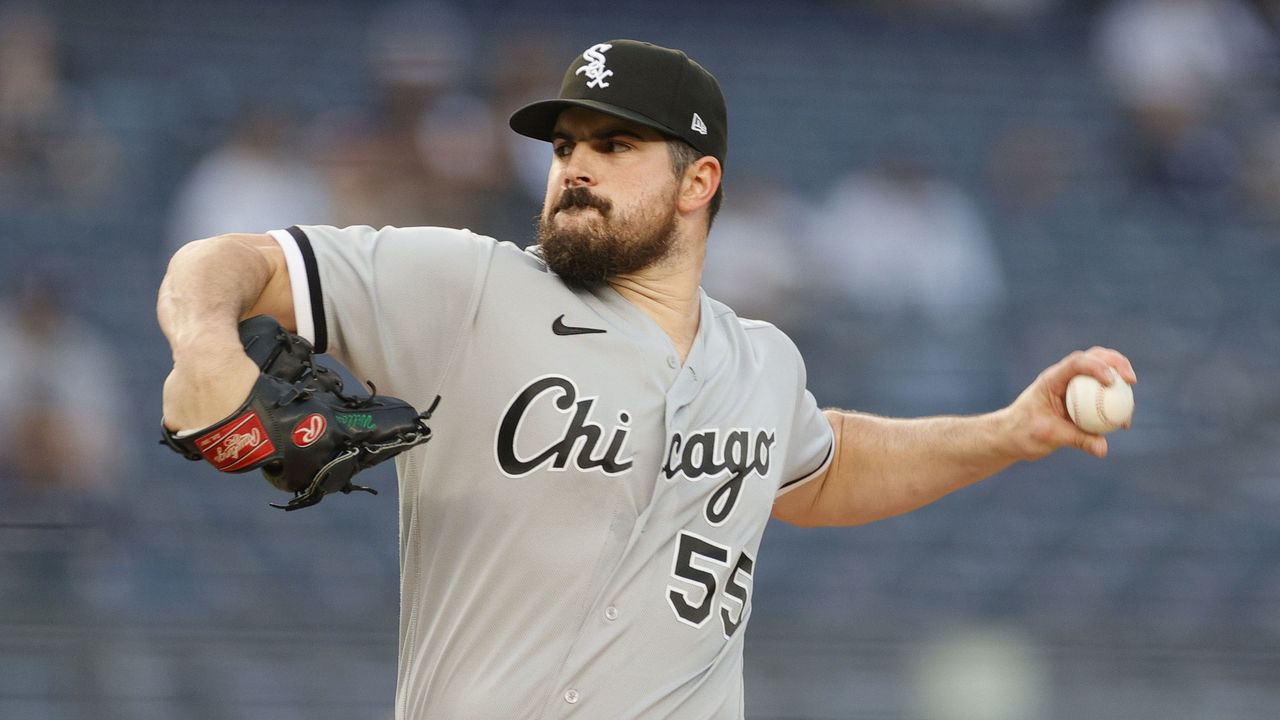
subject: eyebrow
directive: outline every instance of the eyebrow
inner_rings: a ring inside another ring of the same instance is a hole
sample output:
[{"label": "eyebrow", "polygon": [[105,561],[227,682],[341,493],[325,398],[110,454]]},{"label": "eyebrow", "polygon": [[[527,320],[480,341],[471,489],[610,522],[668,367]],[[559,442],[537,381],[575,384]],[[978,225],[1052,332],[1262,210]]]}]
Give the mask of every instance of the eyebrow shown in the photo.
[{"label": "eyebrow", "polygon": [[[646,139],[637,131],[629,129],[625,126],[619,125],[614,126],[607,126],[593,132],[588,135],[588,139],[593,140],[605,140],[613,138],[622,137],[632,138],[639,141],[643,141]],[[551,137],[551,141],[560,140],[564,140],[571,141],[575,139],[571,133],[565,131],[557,130],[552,132]]]}]

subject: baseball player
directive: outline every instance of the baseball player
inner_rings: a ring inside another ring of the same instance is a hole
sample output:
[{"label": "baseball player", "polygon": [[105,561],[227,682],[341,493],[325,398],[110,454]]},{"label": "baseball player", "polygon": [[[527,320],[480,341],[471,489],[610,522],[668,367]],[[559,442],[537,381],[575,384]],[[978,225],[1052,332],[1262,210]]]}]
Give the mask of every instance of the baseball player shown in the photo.
[{"label": "baseball player", "polygon": [[1061,401],[1069,378],[1082,373],[1105,379],[1112,366],[1131,384],[1137,377],[1125,356],[1103,347],[1074,352],[1042,373],[1009,407],[981,416],[893,419],[822,409],[805,387],[805,365],[788,337],[769,324],[742,319],[699,289],[706,237],[720,200],[727,141],[727,111],[716,79],[682,52],[630,40],[612,40],[587,48],[567,69],[558,98],[523,107],[509,119],[514,131],[550,142],[550,166],[537,246],[527,249],[458,229],[296,226],[262,235],[226,235],[191,243],[174,255],[160,291],[158,315],[175,359],[162,396],[166,432],[179,437],[224,423],[260,394],[268,365],[251,358],[236,330],[240,320],[266,314],[388,395],[421,409],[435,403],[432,442],[397,454],[402,578],[396,718],[743,718],[743,646],[762,534],[770,515],[801,526],[853,525],[909,511],[1015,464],[1070,445],[1104,457],[1106,439],[1077,430]]}]

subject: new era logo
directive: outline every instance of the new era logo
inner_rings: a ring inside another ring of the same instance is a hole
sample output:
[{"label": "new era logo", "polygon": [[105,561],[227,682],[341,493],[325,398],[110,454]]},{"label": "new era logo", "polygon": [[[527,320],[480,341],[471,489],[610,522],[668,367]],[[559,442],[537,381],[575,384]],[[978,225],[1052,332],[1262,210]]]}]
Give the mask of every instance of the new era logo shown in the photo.
[{"label": "new era logo", "polygon": [[704,122],[697,112],[692,115],[691,129],[699,134],[706,135],[708,134],[708,130]]}]

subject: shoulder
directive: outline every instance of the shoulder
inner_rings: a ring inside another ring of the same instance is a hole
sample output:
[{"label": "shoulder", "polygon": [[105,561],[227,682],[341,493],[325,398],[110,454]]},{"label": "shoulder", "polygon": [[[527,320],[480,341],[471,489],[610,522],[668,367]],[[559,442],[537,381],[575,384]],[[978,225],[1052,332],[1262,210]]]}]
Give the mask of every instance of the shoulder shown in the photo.
[{"label": "shoulder", "polygon": [[414,226],[408,227],[386,226],[378,228],[366,225],[339,227],[327,225],[300,225],[288,230],[295,238],[300,231],[310,242],[335,243],[357,243],[411,245],[426,247],[442,244],[459,244],[483,246],[504,245],[493,238],[464,229],[433,226]]},{"label": "shoulder", "polygon": [[803,364],[800,352],[790,337],[782,330],[770,322],[741,317],[732,308],[720,301],[707,297],[707,307],[710,311],[711,321],[719,332],[729,337],[730,341],[740,349],[748,351],[760,361],[774,363],[781,362]]},{"label": "shoulder", "polygon": [[513,243],[503,241],[465,229],[434,226],[417,226],[407,227],[385,226],[380,228],[364,225],[337,227],[325,225],[301,225],[273,234],[278,240],[283,237],[305,246],[302,253],[307,254],[313,250],[318,254],[354,257],[367,256],[377,262],[394,264],[424,260],[446,265],[456,263],[468,264],[502,262],[525,266],[531,269],[545,271],[545,264],[533,251],[523,249]]},{"label": "shoulder", "polygon": [[371,284],[376,280],[385,287],[408,287],[426,291],[459,292],[464,287],[510,287],[515,291],[545,284],[563,287],[563,283],[547,267],[536,246],[525,248],[468,230],[434,226],[394,227],[306,225],[271,233],[281,244],[297,246],[300,267],[320,267],[325,278]]}]

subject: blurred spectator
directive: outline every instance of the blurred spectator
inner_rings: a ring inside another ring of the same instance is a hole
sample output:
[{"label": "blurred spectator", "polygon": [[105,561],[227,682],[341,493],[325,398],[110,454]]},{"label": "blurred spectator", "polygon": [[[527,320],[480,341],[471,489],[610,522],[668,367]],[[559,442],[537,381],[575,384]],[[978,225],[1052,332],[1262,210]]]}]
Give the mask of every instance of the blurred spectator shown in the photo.
[{"label": "blurred spectator", "polygon": [[758,176],[737,178],[726,192],[732,196],[714,222],[708,242],[703,284],[709,295],[729,305],[742,317],[764,320],[789,328],[808,319],[804,297],[812,278],[811,271],[801,260],[806,257],[805,239],[801,237],[810,208],[798,198],[785,192],[783,188]]},{"label": "blurred spectator", "polygon": [[0,547],[0,568],[9,583],[18,576],[6,597],[24,602],[27,612],[56,612],[69,607],[98,609],[121,598],[122,580],[117,572],[120,555],[117,492],[131,460],[128,449],[132,444],[125,412],[121,369],[116,354],[95,328],[68,312],[63,299],[66,274],[39,268],[24,275],[14,296],[0,305],[0,443],[0,528],[24,528],[25,543]]},{"label": "blurred spectator", "polygon": [[842,330],[848,347],[841,362],[862,364],[857,402],[886,405],[875,409],[903,414],[988,410],[1002,395],[1001,344],[995,337],[1007,295],[1004,273],[984,217],[966,191],[934,171],[926,132],[909,127],[888,143],[874,167],[839,178],[817,211],[812,233],[824,273],[820,279],[844,312],[834,313],[850,325]]},{"label": "blurred spectator", "polygon": [[316,155],[323,165],[338,225],[362,224],[408,226],[441,223],[431,218],[436,205],[433,174],[419,146],[425,117],[441,98],[460,88],[473,51],[472,32],[464,17],[447,2],[397,2],[377,8],[366,31],[366,48],[375,94],[372,108],[340,109],[321,119],[318,135],[326,145]]},{"label": "blurred spectator", "polygon": [[817,214],[814,233],[828,275],[826,279],[859,313],[890,319],[915,316],[939,330],[983,322],[998,310],[1006,297],[1003,273],[984,218],[972,199],[958,186],[935,173],[923,144],[894,142],[875,167],[837,180]]},{"label": "blurred spectator", "polygon": [[1051,122],[1028,121],[1008,127],[993,143],[987,157],[986,175],[1002,212],[1018,217],[1038,215],[1059,202],[1068,191],[1072,174],[1078,172],[1089,146],[1077,127],[1059,120]]},{"label": "blurred spectator", "polygon": [[1137,182],[1169,192],[1175,199],[1216,207],[1229,198],[1238,169],[1240,147],[1230,131],[1231,111],[1251,92],[1274,49],[1273,39],[1254,8],[1240,0],[1118,0],[1104,9],[1097,22],[1094,51],[1100,70],[1112,89],[1136,137],[1125,143]]},{"label": "blurred spectator", "polygon": [[367,48],[376,83],[383,91],[389,117],[401,119],[415,117],[429,105],[432,98],[461,84],[474,54],[474,33],[465,16],[450,3],[442,0],[404,0],[384,5],[376,9],[367,29]]},{"label": "blurred spectator", "polygon": [[262,232],[301,223],[324,224],[334,220],[326,188],[310,162],[298,149],[295,129],[287,113],[277,108],[263,105],[250,108],[243,116],[229,141],[213,150],[200,160],[178,189],[168,231],[170,253],[189,241],[224,232]]},{"label": "blurred spectator", "polygon": [[1247,141],[1243,174],[1245,190],[1252,209],[1261,219],[1275,223],[1280,222],[1280,115],[1261,123],[1254,129]]},{"label": "blurred spectator", "polygon": [[121,168],[121,152],[115,139],[104,129],[82,93],[67,79],[59,34],[53,16],[42,6],[15,2],[0,8],[0,206],[38,207],[47,204],[66,208],[91,209],[116,188],[115,181]]},{"label": "blurred spectator", "polygon": [[475,93],[465,72],[473,65],[474,34],[465,16],[447,2],[402,2],[380,8],[369,25],[369,52],[377,93],[376,106],[369,114],[338,113],[324,120],[324,134],[332,145],[324,152],[337,224],[402,225],[442,225],[468,228],[483,233],[496,234],[495,208],[508,177],[500,136],[505,127],[494,115],[489,103]]},{"label": "blurred spectator", "polygon": [[126,460],[121,369],[114,350],[95,328],[69,312],[63,298],[65,276],[42,270],[24,275],[13,298],[0,306],[0,383],[0,465],[7,485],[35,489],[56,489],[105,497],[112,491]]},{"label": "blurred spectator", "polygon": [[[494,60],[491,98],[496,116],[504,119],[520,107],[543,98],[553,96],[558,92],[564,51],[558,44],[546,39],[545,32],[523,36],[513,36],[500,43]],[[504,132],[502,138],[523,192],[540,207],[545,193],[549,153],[546,143],[512,132]]]},{"label": "blurred spectator", "polygon": [[489,99],[495,116],[500,120],[499,136],[505,155],[505,182],[502,210],[506,233],[497,236],[523,245],[533,241],[537,216],[540,212],[546,188],[549,151],[547,143],[508,131],[505,120],[513,111],[539,99],[554,96],[558,91],[564,49],[561,43],[548,39],[548,33],[540,32],[535,34],[513,35],[497,43],[496,56],[490,66],[494,68]]},{"label": "blurred spectator", "polygon": [[910,716],[927,720],[1025,720],[1045,717],[1050,706],[1050,668],[1045,660],[1045,654],[1025,632],[1012,627],[971,625],[935,632],[920,645],[911,661],[908,701]]},{"label": "blurred spectator", "polygon": [[535,98],[555,93],[558,83],[547,91],[547,78],[559,76],[559,62],[544,34],[526,37],[518,34],[492,43],[491,58],[478,63],[470,23],[457,9],[445,2],[406,2],[380,8],[369,25],[370,55],[376,98],[372,108],[339,108],[321,117],[311,129],[317,157],[329,191],[336,224],[462,227],[523,245],[533,241],[535,222],[546,186],[547,145],[512,133],[505,124],[509,112]]},{"label": "blurred spectator", "polygon": [[503,194],[508,184],[515,185],[508,168],[501,133],[511,134],[503,118],[500,122],[487,100],[469,92],[455,92],[440,98],[419,120],[414,147],[427,173],[426,197],[421,198],[423,215],[420,224],[462,227],[504,239],[506,229],[498,222]]},{"label": "blurred spectator", "polygon": [[1045,16],[1058,6],[1058,0],[936,0],[937,4],[942,5],[954,4],[965,9],[979,13],[990,19],[1009,21],[1025,21]]},{"label": "blurred spectator", "polygon": [[960,18],[971,18],[1016,24],[1045,16],[1058,5],[1058,0],[863,0],[867,4],[885,12],[904,13],[934,17],[939,19]]}]

